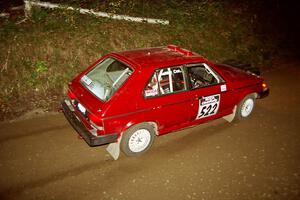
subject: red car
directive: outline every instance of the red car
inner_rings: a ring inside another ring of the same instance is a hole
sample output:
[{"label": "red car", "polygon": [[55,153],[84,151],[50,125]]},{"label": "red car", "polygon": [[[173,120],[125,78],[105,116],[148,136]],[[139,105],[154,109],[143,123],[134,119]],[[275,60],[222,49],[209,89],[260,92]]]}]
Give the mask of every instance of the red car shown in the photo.
[{"label": "red car", "polygon": [[90,146],[95,146],[118,142],[122,151],[129,156],[139,155],[147,151],[151,146],[155,137],[180,129],[218,118],[223,117],[229,121],[246,118],[252,113],[256,99],[268,96],[270,90],[262,78],[250,72],[246,72],[231,66],[215,64],[196,53],[173,45],[169,45],[165,47],[160,47],[140,49],[108,54],[101,58],[81,73],[70,82],[67,98],[62,103],[63,112],[68,120],[75,129]]}]

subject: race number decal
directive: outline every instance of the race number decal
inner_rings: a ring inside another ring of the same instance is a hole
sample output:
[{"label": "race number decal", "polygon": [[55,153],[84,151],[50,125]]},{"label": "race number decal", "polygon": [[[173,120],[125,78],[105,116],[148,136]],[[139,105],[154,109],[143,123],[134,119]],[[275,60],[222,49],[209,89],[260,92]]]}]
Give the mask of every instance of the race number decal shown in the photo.
[{"label": "race number decal", "polygon": [[206,96],[200,99],[199,100],[199,107],[198,114],[196,119],[198,119],[214,115],[217,113],[219,106],[220,100],[220,96],[219,94],[215,94],[217,95]]}]

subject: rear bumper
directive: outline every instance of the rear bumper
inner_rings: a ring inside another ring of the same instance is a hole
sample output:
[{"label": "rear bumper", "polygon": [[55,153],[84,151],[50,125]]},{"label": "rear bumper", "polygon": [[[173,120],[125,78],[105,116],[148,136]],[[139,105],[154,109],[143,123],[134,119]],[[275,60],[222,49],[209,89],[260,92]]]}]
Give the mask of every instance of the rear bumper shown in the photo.
[{"label": "rear bumper", "polygon": [[259,93],[258,94],[258,98],[262,99],[263,98],[267,97],[268,96],[270,92],[269,88],[267,88],[267,89]]},{"label": "rear bumper", "polygon": [[116,141],[118,135],[116,134],[111,134],[100,136],[96,136],[92,135],[89,131],[84,125],[75,115],[73,108],[70,107],[70,103],[69,105],[65,102],[68,101],[69,103],[69,100],[65,99],[67,100],[62,101],[61,106],[62,104],[62,110],[66,118],[73,127],[78,133],[86,142],[89,146],[97,146],[114,142]]}]

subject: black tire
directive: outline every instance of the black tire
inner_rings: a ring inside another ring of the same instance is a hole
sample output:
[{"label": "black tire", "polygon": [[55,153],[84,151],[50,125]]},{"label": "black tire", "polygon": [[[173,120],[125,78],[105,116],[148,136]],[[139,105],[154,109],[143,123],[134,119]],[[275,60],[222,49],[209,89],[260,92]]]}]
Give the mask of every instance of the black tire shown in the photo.
[{"label": "black tire", "polygon": [[242,120],[248,118],[251,114],[252,113],[255,106],[255,94],[250,94],[246,96],[245,96],[243,100],[239,103],[237,107],[235,119],[240,120]]},{"label": "black tire", "polygon": [[129,128],[129,129],[124,132],[122,138],[120,146],[123,153],[128,156],[137,156],[141,155],[150,149],[154,141],[155,135],[155,131],[152,125],[148,123],[141,123]]}]

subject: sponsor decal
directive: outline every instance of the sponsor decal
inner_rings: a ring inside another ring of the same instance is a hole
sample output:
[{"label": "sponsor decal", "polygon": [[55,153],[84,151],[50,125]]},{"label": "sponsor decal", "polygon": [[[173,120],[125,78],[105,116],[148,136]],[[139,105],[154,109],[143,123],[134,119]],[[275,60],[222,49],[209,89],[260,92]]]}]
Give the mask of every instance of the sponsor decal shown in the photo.
[{"label": "sponsor decal", "polygon": [[227,91],[227,86],[226,85],[222,85],[220,86],[221,92]]},{"label": "sponsor decal", "polygon": [[92,81],[88,76],[84,75],[84,77],[83,75],[81,79],[86,85],[90,85],[92,82]]}]

